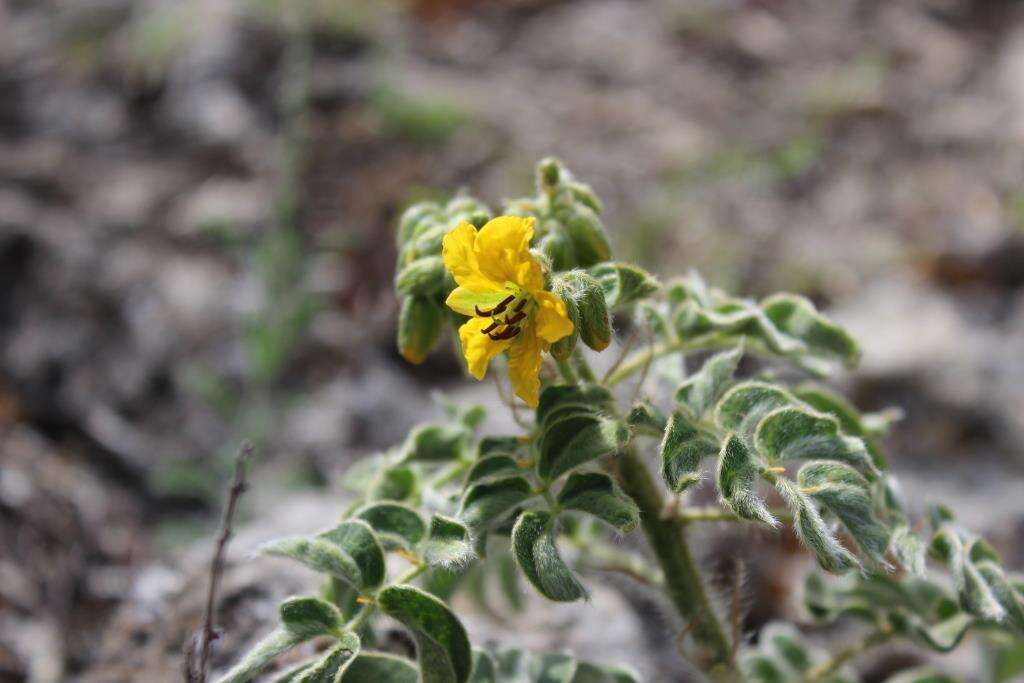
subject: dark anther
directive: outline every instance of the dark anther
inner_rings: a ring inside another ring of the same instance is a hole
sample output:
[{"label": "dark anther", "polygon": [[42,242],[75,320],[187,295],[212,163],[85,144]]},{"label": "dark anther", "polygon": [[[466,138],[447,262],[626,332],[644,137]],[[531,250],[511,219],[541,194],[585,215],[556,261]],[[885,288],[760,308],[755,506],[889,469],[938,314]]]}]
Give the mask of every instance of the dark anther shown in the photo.
[{"label": "dark anther", "polygon": [[490,317],[502,313],[511,302],[515,299],[515,295],[509,295],[509,296],[492,309],[489,311],[481,310],[478,305],[474,307],[476,315],[482,317]]},{"label": "dark anther", "polygon": [[526,312],[520,312],[509,318],[505,318],[505,325],[513,325],[522,320],[526,317]]},{"label": "dark anther", "polygon": [[516,307],[514,310],[515,313],[520,313],[527,303],[527,299],[524,298]]},{"label": "dark anther", "polygon": [[494,321],[492,324],[480,331],[484,334],[488,334],[494,330],[502,324],[500,321]]},{"label": "dark anther", "polygon": [[492,340],[496,341],[512,339],[519,334],[521,328],[510,326],[503,331],[496,333],[488,334],[488,337]]}]

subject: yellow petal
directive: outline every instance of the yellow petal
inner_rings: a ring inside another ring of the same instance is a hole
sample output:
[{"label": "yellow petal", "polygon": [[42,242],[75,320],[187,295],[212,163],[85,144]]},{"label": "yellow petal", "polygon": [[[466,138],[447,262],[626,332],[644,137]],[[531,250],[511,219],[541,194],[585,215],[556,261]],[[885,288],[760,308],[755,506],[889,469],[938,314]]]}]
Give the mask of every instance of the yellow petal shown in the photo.
[{"label": "yellow petal", "polygon": [[509,349],[509,373],[515,394],[531,407],[537,407],[540,384],[539,377],[543,341],[538,339],[532,327],[524,328]]},{"label": "yellow petal", "polygon": [[553,343],[572,333],[575,326],[568,315],[566,305],[562,299],[555,294],[545,291],[535,291],[533,295],[538,305],[538,310],[536,314],[536,334],[546,342]]},{"label": "yellow petal", "polygon": [[485,292],[479,292],[460,286],[453,290],[446,300],[446,305],[462,315],[476,316],[475,306],[485,310],[492,309],[509,295],[508,290],[492,290]]},{"label": "yellow petal", "polygon": [[510,281],[527,290],[541,289],[543,285],[543,275],[539,264],[529,251],[530,242],[533,236],[535,219],[512,216],[501,216],[490,221],[481,228],[475,241],[475,250],[481,272],[494,281],[502,283]]},{"label": "yellow petal", "polygon": [[489,362],[497,355],[510,346],[511,340],[494,341],[481,331],[494,322],[489,318],[472,318],[461,326],[459,330],[459,335],[469,372],[476,380],[482,380],[485,375]]},{"label": "yellow petal", "polygon": [[481,272],[477,254],[476,243],[478,239],[478,233],[475,227],[468,223],[464,222],[459,224],[456,228],[444,236],[442,254],[445,266],[452,274],[458,284],[471,290],[480,291],[500,290],[505,280],[493,281]]}]

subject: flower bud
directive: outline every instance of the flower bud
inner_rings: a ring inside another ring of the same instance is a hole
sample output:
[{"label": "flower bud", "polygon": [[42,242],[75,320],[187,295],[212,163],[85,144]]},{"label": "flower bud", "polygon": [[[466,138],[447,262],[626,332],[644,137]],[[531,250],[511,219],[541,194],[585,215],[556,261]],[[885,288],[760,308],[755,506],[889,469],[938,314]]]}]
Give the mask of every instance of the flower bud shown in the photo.
[{"label": "flower bud", "polygon": [[572,246],[568,239],[562,234],[557,232],[553,232],[543,236],[537,245],[537,249],[548,258],[551,264],[552,271],[563,271],[572,268],[574,256]]},{"label": "flower bud", "polygon": [[413,296],[436,296],[443,293],[446,282],[446,270],[441,256],[425,256],[411,262],[400,270],[396,277],[395,284],[397,290],[403,294]]},{"label": "flower bud", "polygon": [[601,351],[609,345],[611,338],[611,327],[609,315],[602,288],[594,278],[584,271],[575,270],[552,277],[552,291],[559,295],[566,303],[568,313],[574,324],[574,333],[552,346],[552,354],[562,361],[571,354],[577,337],[594,350]]},{"label": "flower bud", "polygon": [[440,208],[437,202],[417,202],[407,208],[403,213],[399,221],[399,226],[397,236],[398,246],[404,245],[429,223],[436,222],[440,216]]},{"label": "flower bud", "polygon": [[603,225],[595,212],[583,204],[576,204],[557,210],[556,217],[562,224],[574,248],[577,266],[588,267],[597,263],[608,260],[611,256],[611,249]]},{"label": "flower bud", "polygon": [[551,156],[540,161],[537,167],[537,175],[538,189],[543,192],[551,191],[559,183],[562,173],[561,163],[556,159]]},{"label": "flower bud", "polygon": [[399,319],[398,332],[398,343],[400,352],[407,361],[414,364],[422,363],[439,339],[443,327],[444,313],[440,306],[428,298],[420,296],[410,296],[403,301]]}]

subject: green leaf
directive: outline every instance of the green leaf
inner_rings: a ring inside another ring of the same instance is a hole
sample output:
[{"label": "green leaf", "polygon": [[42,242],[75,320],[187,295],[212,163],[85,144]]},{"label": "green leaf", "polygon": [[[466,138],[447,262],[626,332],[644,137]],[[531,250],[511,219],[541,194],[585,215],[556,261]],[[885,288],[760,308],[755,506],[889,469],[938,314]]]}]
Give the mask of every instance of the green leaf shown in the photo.
[{"label": "green leaf", "polygon": [[419,672],[416,666],[410,661],[404,658],[380,652],[361,652],[344,670],[338,683],[419,683]]},{"label": "green leaf", "polygon": [[797,486],[787,479],[779,477],[776,481],[776,487],[794,515],[794,529],[801,541],[814,555],[821,567],[827,571],[838,573],[854,568],[859,568],[860,564],[856,557],[842,547],[823,519],[812,501]]},{"label": "green leaf", "polygon": [[843,435],[835,418],[799,407],[780,407],[763,417],[756,428],[755,439],[756,448],[771,465],[788,460],[829,460],[847,463],[869,479],[876,479],[879,474],[860,439]]},{"label": "green leaf", "polygon": [[368,496],[369,500],[413,501],[417,495],[417,477],[415,472],[407,466],[399,466],[383,469],[369,490]]},{"label": "green leaf", "polygon": [[539,441],[539,449],[540,455],[537,467],[538,474],[547,481],[552,481],[574,468],[599,458],[621,450],[629,441],[629,430],[624,424],[614,419],[592,415],[577,413],[568,415],[547,425]]},{"label": "green leaf", "polygon": [[640,683],[640,678],[636,673],[620,667],[600,665],[587,662],[578,662],[576,672],[571,683]]},{"label": "green leaf", "polygon": [[848,401],[842,396],[828,389],[812,384],[805,384],[794,391],[796,397],[816,410],[833,416],[838,420],[843,432],[850,436],[861,438],[865,443],[875,466],[880,470],[888,469],[888,463],[877,442],[877,433],[873,432],[866,424],[865,417]]},{"label": "green leaf", "polygon": [[518,436],[485,436],[479,441],[477,458],[482,458],[489,455],[504,454],[502,455],[514,456],[520,449],[522,444]]},{"label": "green leaf", "polygon": [[933,649],[940,652],[948,652],[957,647],[976,620],[972,615],[958,611],[943,621],[930,625],[923,625],[918,628],[917,635],[929,646]]},{"label": "green leaf", "polygon": [[346,520],[332,529],[318,534],[315,539],[330,542],[351,558],[358,569],[358,575],[352,586],[361,591],[375,588],[383,582],[386,572],[385,559],[382,547],[369,524],[361,520]]},{"label": "green leaf", "polygon": [[469,436],[465,428],[460,426],[429,424],[416,427],[410,434],[404,447],[404,462],[416,461],[423,462],[442,462],[454,460],[459,458]]},{"label": "green leaf", "polygon": [[336,577],[358,588],[362,581],[361,572],[352,557],[332,543],[323,539],[315,538],[292,537],[273,541],[261,546],[261,552],[266,555],[285,557],[298,561],[314,571]]},{"label": "green leaf", "polygon": [[860,357],[860,350],[856,342],[843,328],[819,314],[813,304],[807,298],[791,294],[776,294],[762,301],[760,305],[768,319],[783,332],[802,341],[811,352],[817,355],[838,360],[849,366],[855,366]]},{"label": "green leaf", "polygon": [[382,545],[385,550],[394,550],[399,548],[410,550],[422,540],[426,531],[426,527],[422,519],[414,509],[397,503],[385,502],[381,503],[372,503],[361,508],[356,513],[356,517],[365,520],[376,533]]},{"label": "green leaf", "polygon": [[777,408],[795,403],[795,399],[786,391],[771,384],[760,382],[744,382],[733,387],[724,394],[715,409],[715,420],[722,429],[735,432],[750,441],[758,424],[764,416]]},{"label": "green leaf", "polygon": [[489,482],[512,475],[518,474],[521,470],[515,458],[507,455],[489,455],[478,460],[469,471],[466,478],[465,486],[485,482]]},{"label": "green leaf", "polygon": [[609,476],[600,472],[572,473],[557,496],[557,503],[564,509],[582,511],[592,515],[624,532],[630,532],[639,525],[639,511],[633,500],[624,494]]},{"label": "green leaf", "polygon": [[919,667],[912,669],[903,671],[892,676],[886,679],[885,683],[957,683],[957,680],[943,674],[940,674],[928,667]]},{"label": "green leaf", "polygon": [[582,385],[552,385],[545,388],[541,393],[536,411],[536,422],[540,426],[553,420],[558,411],[563,411],[570,408],[599,413],[606,413],[614,410],[614,400],[609,390],[599,385],[592,384]]},{"label": "green leaf", "polygon": [[260,641],[233,667],[223,676],[217,680],[217,683],[245,683],[275,659],[282,654],[308,639],[289,632],[283,628],[279,628]]},{"label": "green leaf", "polygon": [[406,584],[386,587],[378,594],[378,605],[383,612],[401,623],[412,632],[416,645],[422,683],[463,683],[469,679],[473,663],[472,649],[465,630],[461,623],[443,602],[418,588]]},{"label": "green leaf", "polygon": [[473,551],[469,529],[459,521],[435,513],[431,518],[429,535],[423,549],[424,559],[428,564],[440,566],[451,569],[464,566],[473,556]]},{"label": "green leaf", "polygon": [[760,633],[759,640],[760,647],[773,653],[776,659],[784,662],[791,671],[803,673],[807,672],[812,666],[812,656],[796,629],[790,625],[777,622],[773,622],[765,626]]},{"label": "green leaf", "polygon": [[721,449],[717,475],[718,490],[723,502],[741,518],[758,521],[774,526],[778,523],[769,511],[764,501],[755,491],[756,485],[763,467],[738,435],[732,433],[726,439]]},{"label": "green leaf", "polygon": [[470,683],[498,683],[496,666],[491,656],[483,650],[473,649],[473,669],[470,678]]},{"label": "green leaf", "polygon": [[700,478],[699,467],[701,460],[706,457],[716,455],[720,449],[714,441],[699,430],[688,417],[677,411],[672,414],[666,427],[660,449],[661,457],[661,473],[666,484],[673,492],[680,493],[699,482]]},{"label": "green leaf", "polygon": [[839,518],[860,548],[878,565],[884,567],[888,566],[884,557],[889,544],[889,530],[874,517],[868,481],[854,469],[842,463],[818,461],[806,464],[799,470],[797,480],[804,492]]},{"label": "green leaf", "polygon": [[694,418],[699,419],[717,402],[732,381],[733,377],[743,353],[742,343],[736,348],[716,354],[708,359],[699,371],[691,376],[676,390],[675,401],[688,409]]},{"label": "green leaf", "polygon": [[583,588],[561,558],[555,545],[553,529],[554,521],[549,513],[539,511],[534,511],[521,514],[513,529],[512,536],[512,548],[518,564],[526,577],[542,595],[554,601],[568,602],[584,598],[586,594]]},{"label": "green leaf", "polygon": [[303,670],[295,679],[295,683],[334,683],[342,674],[343,669],[358,654],[360,646],[360,639],[353,633],[347,632],[340,637],[337,643],[333,646],[317,661],[308,668]]},{"label": "green leaf", "polygon": [[279,614],[283,625],[286,631],[303,640],[321,635],[339,635],[344,624],[344,619],[335,606],[323,600],[312,597],[291,597],[282,602],[279,607]]},{"label": "green leaf", "polygon": [[476,534],[498,521],[523,502],[534,495],[529,482],[521,476],[512,476],[472,485],[463,496],[460,507],[459,518]]},{"label": "green leaf", "polygon": [[660,283],[646,271],[634,265],[619,262],[599,263],[589,271],[600,284],[609,308],[623,306],[647,297],[661,289]]}]

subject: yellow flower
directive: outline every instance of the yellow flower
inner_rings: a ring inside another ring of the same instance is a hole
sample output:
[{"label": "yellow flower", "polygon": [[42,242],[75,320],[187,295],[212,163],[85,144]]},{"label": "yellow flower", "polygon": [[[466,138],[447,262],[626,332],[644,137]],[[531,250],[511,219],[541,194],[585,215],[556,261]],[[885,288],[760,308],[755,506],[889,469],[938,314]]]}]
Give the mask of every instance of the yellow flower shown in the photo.
[{"label": "yellow flower", "polygon": [[551,344],[572,333],[573,327],[564,302],[557,296],[545,290],[541,266],[528,250],[534,231],[534,218],[503,216],[491,220],[479,230],[464,221],[443,239],[443,261],[459,286],[447,298],[446,304],[457,312],[472,317],[458,331],[470,374],[479,380],[484,378],[490,360],[503,351],[508,351],[510,376],[516,394],[530,406],[535,407],[538,401],[541,353],[548,350]]}]

